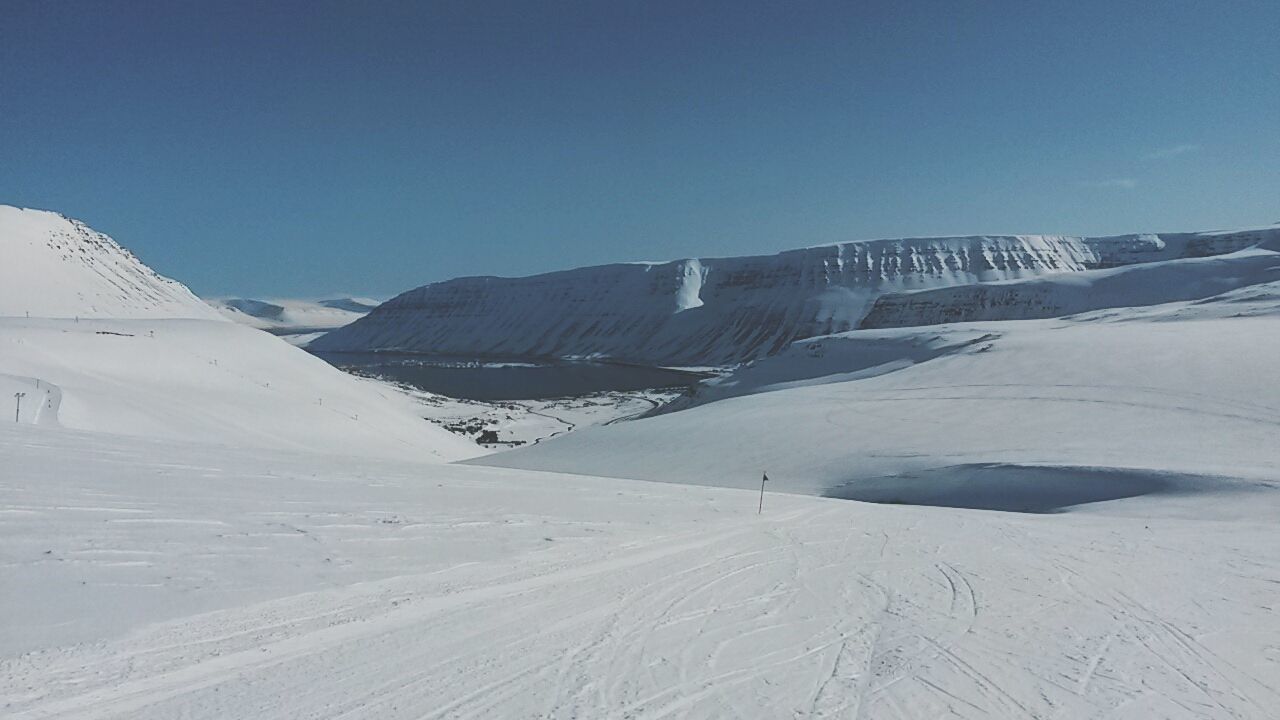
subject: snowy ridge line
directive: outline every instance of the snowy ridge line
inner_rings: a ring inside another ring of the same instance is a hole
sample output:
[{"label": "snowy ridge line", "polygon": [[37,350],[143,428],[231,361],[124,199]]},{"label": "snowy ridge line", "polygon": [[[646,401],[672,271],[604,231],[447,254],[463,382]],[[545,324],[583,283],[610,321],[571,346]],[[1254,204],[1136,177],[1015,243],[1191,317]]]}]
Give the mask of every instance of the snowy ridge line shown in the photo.
[{"label": "snowy ridge line", "polygon": [[1224,254],[1262,245],[1280,244],[1280,228],[1223,233],[1144,234],[1096,238],[1053,235],[974,236],[850,242],[789,251],[770,256],[686,259],[664,263],[613,264],[520,278],[470,277],[426,285],[399,295],[352,324],[314,340],[310,348],[323,351],[400,351],[490,357],[550,358],[576,356],[658,365],[730,365],[777,353],[796,340],[856,329],[878,298],[884,294],[1078,274],[1085,271]]},{"label": "snowy ridge line", "polygon": [[0,265],[0,316],[67,318],[171,318],[220,319],[220,315],[177,281],[159,275],[110,238],[80,222],[52,212],[0,205],[0,251],[5,259]]},{"label": "snowy ridge line", "polygon": [[1107,308],[1150,306],[1172,302],[1204,299],[1249,286],[1280,280],[1280,252],[1255,247],[1224,255],[1163,261],[1020,280],[992,282],[881,295],[861,322],[862,329],[935,325],[959,322],[1017,320],[1058,317]]}]

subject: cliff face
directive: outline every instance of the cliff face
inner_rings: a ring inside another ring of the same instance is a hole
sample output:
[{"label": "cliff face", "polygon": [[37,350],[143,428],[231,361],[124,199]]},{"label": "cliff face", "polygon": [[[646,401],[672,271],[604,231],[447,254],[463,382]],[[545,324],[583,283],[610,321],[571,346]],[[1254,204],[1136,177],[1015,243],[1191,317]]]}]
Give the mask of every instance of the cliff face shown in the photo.
[{"label": "cliff face", "polygon": [[[1261,230],[1238,233],[1180,235],[1163,241],[1159,236],[1141,236],[1090,241],[1100,257],[1099,269],[1068,275],[1047,276],[1008,282],[983,283],[880,295],[858,326],[864,329],[892,328],[965,322],[1048,318],[1114,307],[1133,307],[1206,298],[1243,287],[1280,279],[1280,252],[1268,248],[1280,249],[1280,230]],[[1175,258],[1143,261],[1152,258]]]},{"label": "cliff face", "polygon": [[734,364],[775,353],[796,339],[855,329],[881,294],[1082,272],[1091,268],[1162,259],[1183,254],[1193,237],[1132,236],[1094,239],[1065,236],[1020,235],[886,240],[846,243],[790,251],[770,256],[690,259],[670,262],[607,265],[521,278],[475,277],[425,285],[386,302],[364,318],[314,341],[310,348],[325,351],[391,350],[475,356],[540,357],[596,357],[636,363],[671,365],[715,365]]}]

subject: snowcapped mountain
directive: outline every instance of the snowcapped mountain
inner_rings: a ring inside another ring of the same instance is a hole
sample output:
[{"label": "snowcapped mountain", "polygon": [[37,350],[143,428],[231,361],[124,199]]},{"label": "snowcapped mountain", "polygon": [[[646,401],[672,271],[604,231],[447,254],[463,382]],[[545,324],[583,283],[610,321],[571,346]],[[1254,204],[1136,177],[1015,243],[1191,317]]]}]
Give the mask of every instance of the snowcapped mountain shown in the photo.
[{"label": "snowcapped mountain", "polygon": [[614,264],[520,278],[470,277],[426,285],[397,296],[360,320],[315,340],[310,348],[329,351],[396,350],[479,356],[555,357],[582,356],[658,365],[726,365],[774,354],[798,339],[856,329],[881,295],[1073,274],[1096,269],[1224,254],[1254,246],[1280,235],[1280,229],[1227,233],[1144,234],[1098,238],[1042,235],[983,236],[863,241],[808,248],[767,256],[689,259],[663,263]]},{"label": "snowcapped mountain", "polygon": [[859,326],[865,329],[932,325],[955,322],[1049,318],[1106,308],[1144,306],[1176,301],[1206,298],[1231,290],[1280,279],[1280,252],[1257,247],[1222,255],[1162,261],[1021,280],[966,285],[881,295]]},{"label": "snowcapped mountain", "polygon": [[476,445],[422,420],[408,400],[370,382],[355,378],[262,332],[232,323],[178,282],[161,277],[112,240],[80,223],[48,212],[0,206],[0,396],[14,403],[6,408],[18,424],[246,447],[427,460],[452,460],[483,452]]},{"label": "snowcapped mountain", "polygon": [[111,239],[81,223],[52,212],[0,205],[0,316],[111,318],[174,318],[219,319],[219,315],[183,285],[156,273]]},{"label": "snowcapped mountain", "polygon": [[365,315],[378,305],[378,301],[365,298],[335,298],[322,300],[280,299],[263,300],[244,298],[215,298],[206,300],[225,317],[235,322],[264,330],[281,337],[294,344],[304,345],[325,332],[351,323]]}]

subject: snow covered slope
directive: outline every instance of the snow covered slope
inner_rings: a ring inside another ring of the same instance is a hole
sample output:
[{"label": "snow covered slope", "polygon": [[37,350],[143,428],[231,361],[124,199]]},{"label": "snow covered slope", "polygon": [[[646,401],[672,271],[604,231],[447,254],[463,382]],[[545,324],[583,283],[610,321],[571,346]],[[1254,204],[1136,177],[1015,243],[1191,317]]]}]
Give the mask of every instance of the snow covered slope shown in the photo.
[{"label": "snow covered slope", "polygon": [[907,239],[844,243],[761,256],[599,266],[523,278],[465,278],[423,286],[388,301],[361,320],[315,340],[311,348],[330,351],[403,350],[474,356],[598,356],[631,362],[666,365],[731,364],[780,351],[793,340],[855,329],[879,294],[1078,272],[1088,269],[1225,253],[1253,246],[1280,231],[1262,230],[1231,233],[1140,235],[1099,238],[1029,235]]},{"label": "snow covered slope", "polygon": [[860,325],[864,328],[918,326],[970,321],[1049,318],[1104,308],[1153,305],[1167,302],[1205,298],[1230,290],[1280,279],[1280,252],[1256,248],[1225,255],[1158,262],[1012,281],[984,283],[881,295]]},{"label": "snow covered slope", "polygon": [[1133,310],[1109,310],[1079,319],[976,323],[937,327],[858,331],[796,343],[787,352],[747,367],[706,391],[708,404],[643,420],[592,429],[480,460],[492,465],[751,488],[766,469],[778,489],[828,494],[852,482],[993,465],[1110,468],[1145,472],[1259,478],[1280,476],[1280,449],[1274,439],[1280,427],[1280,385],[1274,382],[1275,360],[1280,357],[1280,315],[1265,312],[1274,295],[1254,287],[1204,301]]},{"label": "snow covered slope", "polygon": [[226,445],[306,450],[323,453],[447,460],[476,455],[483,449],[418,417],[411,401],[372,382],[355,378],[267,334],[229,322],[202,320],[67,320],[0,318],[0,400],[13,420],[13,392],[27,392],[20,421],[68,428]]},{"label": "snow covered slope", "polygon": [[287,448],[326,453],[450,460],[476,455],[480,448],[417,417],[412,403],[400,395],[348,375],[261,332],[231,323],[181,284],[157,275],[109,238],[55,213],[0,206],[0,398],[5,404],[0,415],[20,423],[247,447]]},{"label": "snow covered slope", "polygon": [[[754,492],[444,465],[395,464],[181,445],[0,425],[5,471],[0,481],[0,699],[7,720],[377,718],[381,720],[463,718],[961,718],[1131,718],[1267,720],[1280,703],[1280,623],[1275,623],[1277,489],[1125,500],[1050,516],[882,505],[771,494],[759,516]],[[710,426],[674,447],[694,448],[718,434]]]},{"label": "snow covered slope", "polygon": [[0,316],[126,318],[188,318],[217,319],[219,315],[181,284],[157,274],[108,237],[89,228],[82,223],[51,212],[0,205]]}]

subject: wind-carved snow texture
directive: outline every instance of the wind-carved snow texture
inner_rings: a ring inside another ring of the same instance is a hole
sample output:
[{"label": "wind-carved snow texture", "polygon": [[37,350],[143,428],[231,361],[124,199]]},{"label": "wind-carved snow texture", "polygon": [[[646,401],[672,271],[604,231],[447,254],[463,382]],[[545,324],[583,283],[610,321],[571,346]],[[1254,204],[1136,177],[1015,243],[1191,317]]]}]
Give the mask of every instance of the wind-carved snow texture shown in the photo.
[{"label": "wind-carved snow texture", "polygon": [[130,318],[177,318],[218,319],[219,315],[180,283],[159,275],[107,236],[91,229],[82,223],[51,212],[0,205],[0,299],[0,316]]},{"label": "wind-carved snow texture", "polygon": [[395,350],[478,356],[533,357],[595,357],[648,364],[727,365],[773,354],[799,339],[855,329],[882,294],[1080,273],[1092,269],[1227,253],[1254,246],[1277,235],[1276,229],[1229,233],[1150,234],[1095,238],[1048,235],[977,236],[851,242],[784,252],[777,255],[606,265],[521,278],[471,277],[424,285],[390,300],[364,318],[314,341],[310,348],[331,351]]}]

